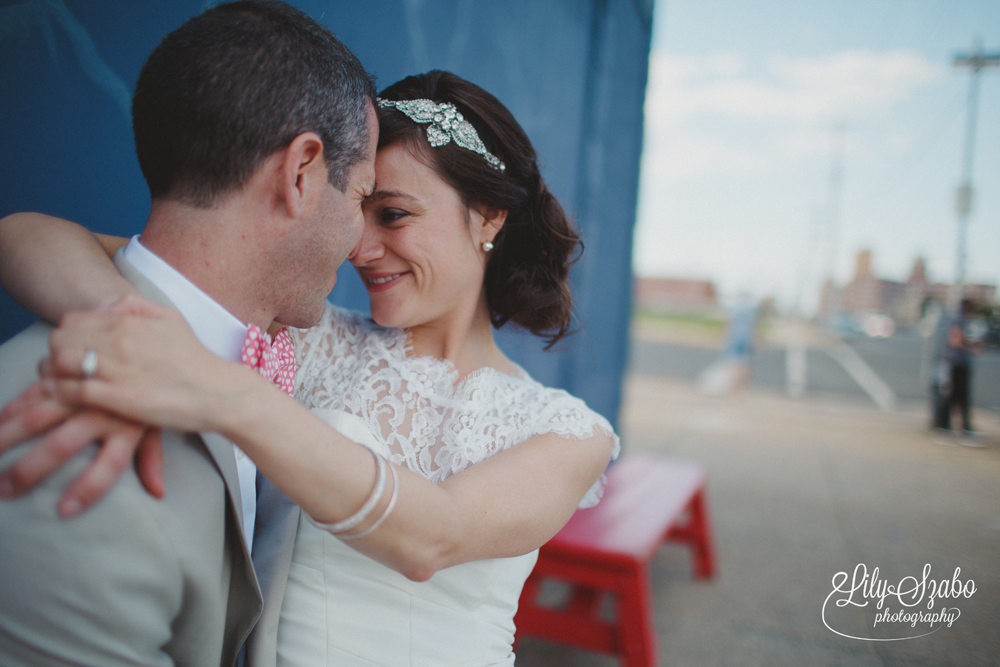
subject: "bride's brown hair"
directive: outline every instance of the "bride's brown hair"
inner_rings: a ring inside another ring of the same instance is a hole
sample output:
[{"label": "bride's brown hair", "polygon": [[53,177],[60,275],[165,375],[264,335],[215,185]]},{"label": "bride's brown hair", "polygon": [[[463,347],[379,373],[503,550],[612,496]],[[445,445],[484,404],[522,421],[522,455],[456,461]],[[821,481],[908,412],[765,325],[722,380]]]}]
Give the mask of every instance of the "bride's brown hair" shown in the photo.
[{"label": "bride's brown hair", "polygon": [[451,143],[431,149],[426,136],[427,125],[417,124],[395,108],[379,108],[379,149],[404,141],[416,157],[427,164],[460,195],[466,207],[507,211],[506,221],[493,241],[494,247],[488,255],[484,283],[492,324],[498,329],[509,321],[548,341],[547,349],[571,332],[572,300],[568,282],[569,270],[582,243],[555,197],[550,193],[538,169],[536,153],[524,131],[500,101],[481,88],[449,72],[435,71],[405,78],[382,91],[380,98],[391,100],[428,99],[439,103],[450,102],[475,128],[487,150],[506,164],[503,171],[493,168],[482,155]]}]

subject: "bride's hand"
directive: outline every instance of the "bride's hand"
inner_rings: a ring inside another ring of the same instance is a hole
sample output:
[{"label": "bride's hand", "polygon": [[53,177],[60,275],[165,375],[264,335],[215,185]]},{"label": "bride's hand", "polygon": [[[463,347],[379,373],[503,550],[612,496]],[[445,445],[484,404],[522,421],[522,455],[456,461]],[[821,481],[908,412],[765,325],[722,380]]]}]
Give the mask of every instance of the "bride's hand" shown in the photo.
[{"label": "bride's hand", "polygon": [[[128,296],[105,310],[70,313],[50,336],[51,356],[42,371],[47,392],[65,405],[101,408],[131,420],[184,431],[220,431],[220,420],[244,388],[253,385],[253,378],[261,379],[259,375],[240,365],[220,359],[204,349],[180,313],[134,296]],[[96,355],[96,372],[86,378],[82,372],[84,358],[91,349]]]},{"label": "bride's hand", "polygon": [[40,383],[36,383],[0,411],[0,453],[27,440],[44,435],[14,465],[0,473],[0,498],[14,498],[28,491],[57,470],[80,451],[94,443],[99,444],[96,455],[66,490],[58,503],[58,510],[65,518],[75,516],[101,499],[133,460],[140,479],[150,494],[158,498],[164,495],[162,447],[159,428],[146,427],[98,410],[71,408],[48,396]]}]

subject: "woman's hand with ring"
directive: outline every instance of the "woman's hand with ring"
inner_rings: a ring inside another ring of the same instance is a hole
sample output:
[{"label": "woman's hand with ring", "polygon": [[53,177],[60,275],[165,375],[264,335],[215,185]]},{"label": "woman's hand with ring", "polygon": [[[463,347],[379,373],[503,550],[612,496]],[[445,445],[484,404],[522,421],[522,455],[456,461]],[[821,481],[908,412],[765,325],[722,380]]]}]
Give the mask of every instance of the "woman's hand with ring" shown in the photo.
[{"label": "woman's hand with ring", "polygon": [[[51,357],[39,368],[48,392],[66,406],[101,408],[132,420],[185,431],[219,430],[217,420],[225,405],[234,400],[240,389],[260,376],[238,364],[222,360],[206,350],[177,311],[154,304],[139,297],[129,296],[104,310],[73,313],[66,316],[50,337]],[[93,377],[87,377],[91,364],[87,356],[100,361]]]}]

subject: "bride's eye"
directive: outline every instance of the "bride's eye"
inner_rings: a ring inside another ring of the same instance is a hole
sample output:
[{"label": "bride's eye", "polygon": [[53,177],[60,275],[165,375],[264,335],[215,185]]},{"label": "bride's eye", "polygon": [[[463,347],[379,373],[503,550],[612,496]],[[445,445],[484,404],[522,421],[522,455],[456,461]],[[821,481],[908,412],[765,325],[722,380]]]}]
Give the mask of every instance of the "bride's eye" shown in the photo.
[{"label": "bride's eye", "polygon": [[391,223],[404,217],[409,214],[401,209],[391,208],[385,208],[380,213],[380,221],[383,223]]}]

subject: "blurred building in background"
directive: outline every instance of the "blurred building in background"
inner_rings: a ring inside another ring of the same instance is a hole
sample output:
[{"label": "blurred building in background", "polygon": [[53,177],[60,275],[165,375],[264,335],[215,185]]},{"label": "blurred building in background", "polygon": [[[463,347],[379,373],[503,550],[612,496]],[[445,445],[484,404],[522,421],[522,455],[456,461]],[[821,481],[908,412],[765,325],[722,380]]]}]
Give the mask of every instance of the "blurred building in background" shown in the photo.
[{"label": "blurred building in background", "polygon": [[[954,286],[947,283],[933,283],[928,279],[926,263],[923,258],[916,258],[906,283],[879,278],[874,272],[872,251],[865,249],[857,254],[854,275],[846,285],[839,286],[827,281],[822,288],[818,318],[822,322],[833,322],[839,320],[849,319],[859,326],[863,326],[863,321],[871,316],[886,316],[892,320],[894,328],[909,328],[917,324],[926,312],[927,305],[932,302],[947,304]],[[979,304],[991,306],[996,304],[996,289],[995,285],[967,284],[963,290],[964,296]]]},{"label": "blurred building in background", "polygon": [[636,277],[634,281],[634,295],[635,305],[642,310],[654,313],[676,313],[710,315],[716,315],[722,313],[716,288],[712,281],[675,278]]}]

